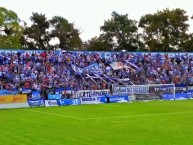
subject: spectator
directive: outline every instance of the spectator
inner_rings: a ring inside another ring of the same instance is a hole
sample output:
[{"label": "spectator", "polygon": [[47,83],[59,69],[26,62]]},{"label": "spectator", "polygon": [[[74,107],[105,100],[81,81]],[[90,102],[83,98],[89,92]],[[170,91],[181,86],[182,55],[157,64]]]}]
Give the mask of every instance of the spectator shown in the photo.
[{"label": "spectator", "polygon": [[[108,58],[105,59],[101,57],[98,52],[93,54],[89,53],[73,52],[74,53],[51,52],[45,52],[47,51],[30,53],[26,51],[15,53],[4,52],[0,51],[0,78],[4,88],[8,90],[19,89],[18,86],[22,88],[29,88],[39,91],[43,89],[52,87],[56,88],[63,87],[69,87],[74,90],[89,89],[110,89],[110,84],[115,83],[119,84],[122,82],[118,79],[130,78],[130,82],[126,82],[128,83],[133,82],[135,84],[158,83],[156,84],[164,83],[172,83],[179,84],[181,83],[191,85],[193,84],[193,56],[187,55],[178,55],[174,56],[166,54],[142,53],[135,53],[113,54]],[[109,63],[119,61],[130,67],[130,69],[113,70]],[[91,67],[87,72],[83,72],[79,75],[71,68],[71,64],[75,65],[78,68],[82,69],[89,66],[97,64],[96,65],[93,72]],[[140,68],[138,69],[134,68],[130,63],[132,63]],[[86,73],[90,75],[90,78],[86,76]],[[100,70],[97,70],[99,65]],[[96,73],[99,77],[97,78]],[[105,82],[109,82],[108,84]]]}]

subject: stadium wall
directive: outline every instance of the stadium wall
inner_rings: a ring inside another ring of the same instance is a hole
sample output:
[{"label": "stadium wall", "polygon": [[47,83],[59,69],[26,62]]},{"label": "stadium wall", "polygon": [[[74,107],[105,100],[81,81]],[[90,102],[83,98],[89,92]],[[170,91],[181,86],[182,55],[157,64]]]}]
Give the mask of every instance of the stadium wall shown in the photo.
[{"label": "stadium wall", "polygon": [[22,103],[18,103],[4,104],[0,104],[0,109],[7,109],[20,108],[25,108],[29,107],[29,104],[26,102]]},{"label": "stadium wall", "polygon": [[26,94],[23,94],[19,95],[6,95],[0,96],[0,109],[4,109],[15,108],[24,108],[29,107],[29,105],[27,101],[27,96]]},{"label": "stadium wall", "polygon": [[26,94],[23,94],[19,95],[8,95],[0,96],[0,104],[4,104],[17,103],[22,103],[27,102],[27,95]]}]

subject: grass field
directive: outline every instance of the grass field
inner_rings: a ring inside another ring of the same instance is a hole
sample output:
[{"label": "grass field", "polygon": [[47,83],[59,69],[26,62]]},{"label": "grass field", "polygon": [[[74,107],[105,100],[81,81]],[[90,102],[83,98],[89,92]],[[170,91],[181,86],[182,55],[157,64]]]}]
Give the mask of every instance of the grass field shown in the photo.
[{"label": "grass field", "polygon": [[185,101],[159,101],[147,102],[125,103],[107,104],[91,105],[69,106],[63,107],[41,108],[16,109],[6,110],[0,110],[0,145],[193,145],[193,100],[187,100]]}]

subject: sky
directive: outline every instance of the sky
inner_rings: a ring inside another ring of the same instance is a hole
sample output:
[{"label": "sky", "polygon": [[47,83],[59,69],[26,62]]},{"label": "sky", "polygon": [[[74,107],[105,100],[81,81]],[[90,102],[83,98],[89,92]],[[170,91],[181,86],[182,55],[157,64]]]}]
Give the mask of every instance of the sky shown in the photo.
[{"label": "sky", "polygon": [[[104,23],[104,21],[111,18],[111,12],[115,11],[120,14],[128,14],[129,19],[134,19],[138,21],[140,20],[140,17],[146,14],[152,14],[157,12],[157,10],[162,10],[166,8],[170,8],[171,9],[176,8],[180,8],[185,10],[189,16],[193,16],[193,11],[192,4],[193,6],[193,1],[189,0],[53,0],[0,0],[0,7],[4,7],[10,10],[12,10],[18,14],[19,18],[25,21],[30,22],[29,18],[32,14],[32,12],[36,12],[40,13],[45,14],[48,19],[50,19],[54,16],[61,16],[67,19],[70,23],[74,23],[76,28],[80,29],[81,34],[80,36],[84,42],[100,34],[100,28]],[[189,20],[190,27],[190,31],[193,32],[193,20]]]}]

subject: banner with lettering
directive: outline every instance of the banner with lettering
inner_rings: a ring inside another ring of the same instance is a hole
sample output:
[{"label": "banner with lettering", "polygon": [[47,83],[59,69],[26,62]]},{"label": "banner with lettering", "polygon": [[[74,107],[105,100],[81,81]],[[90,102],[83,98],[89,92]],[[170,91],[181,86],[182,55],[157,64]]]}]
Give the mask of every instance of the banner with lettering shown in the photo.
[{"label": "banner with lettering", "polygon": [[84,104],[97,104],[101,103],[100,98],[101,97],[83,97],[85,98],[81,98],[81,103]]},{"label": "banner with lettering", "polygon": [[115,95],[119,95],[132,94],[132,86],[122,85],[112,85],[112,94]]},{"label": "banner with lettering", "polygon": [[110,96],[109,99],[110,103],[117,103],[128,102],[129,100],[129,99],[128,95],[123,95],[125,96]]},{"label": "banner with lettering", "polygon": [[26,94],[23,94],[19,95],[8,95],[0,96],[0,104],[4,104],[15,103],[22,103],[27,102],[27,95]]},{"label": "banner with lettering", "polygon": [[58,100],[62,98],[62,94],[48,94],[48,100]]},{"label": "banner with lettering", "polygon": [[0,90],[0,96],[5,95],[13,95],[18,94],[18,91],[12,91],[4,90]]},{"label": "banner with lettering", "polygon": [[45,105],[46,107],[50,107],[59,106],[57,100],[45,100]]},{"label": "banner with lettering", "polygon": [[34,100],[36,101],[30,100],[28,100],[28,103],[30,107],[40,107],[46,105],[44,103],[44,99],[39,99],[41,100]]},{"label": "banner with lettering", "polygon": [[175,92],[177,93],[186,92],[188,90],[188,86],[184,84],[176,84],[175,87]]},{"label": "banner with lettering", "polygon": [[61,106],[73,105],[77,105],[81,104],[81,100],[77,98],[73,99],[65,99],[57,100],[57,101],[60,107]]},{"label": "banner with lettering", "polygon": [[74,92],[75,94],[73,95],[77,97],[76,98],[90,97],[103,96],[110,94],[110,90],[109,89],[105,89],[103,90],[80,90],[76,92]]},{"label": "banner with lettering", "polygon": [[39,91],[33,91],[32,94],[32,96],[31,100],[37,100],[41,99],[41,96]]}]

